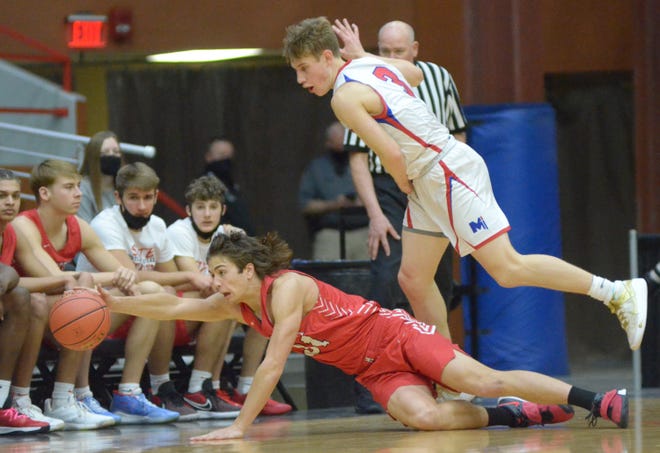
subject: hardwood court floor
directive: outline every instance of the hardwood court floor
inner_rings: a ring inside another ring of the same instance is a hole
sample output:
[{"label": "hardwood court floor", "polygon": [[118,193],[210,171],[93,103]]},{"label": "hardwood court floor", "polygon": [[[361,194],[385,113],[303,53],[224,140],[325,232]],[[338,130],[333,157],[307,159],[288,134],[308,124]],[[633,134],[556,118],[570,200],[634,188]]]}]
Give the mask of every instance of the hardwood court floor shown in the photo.
[{"label": "hardwood court floor", "polygon": [[188,439],[229,423],[227,422],[202,421],[155,426],[118,426],[96,431],[78,432],[59,432],[41,435],[0,438],[0,453],[62,452],[184,452],[234,452],[238,453],[303,452],[321,453],[328,452],[388,452],[590,452],[623,453],[660,451],[660,394],[656,391],[643,393],[643,398],[631,398],[631,426],[624,430],[616,428],[613,424],[600,420],[597,427],[589,428],[585,419],[586,412],[578,407],[574,419],[562,425],[519,429],[499,428],[446,432],[416,432],[408,429],[384,415],[356,416],[351,408],[302,411],[279,417],[262,417],[250,430],[246,440],[228,441],[209,444],[191,444]]}]

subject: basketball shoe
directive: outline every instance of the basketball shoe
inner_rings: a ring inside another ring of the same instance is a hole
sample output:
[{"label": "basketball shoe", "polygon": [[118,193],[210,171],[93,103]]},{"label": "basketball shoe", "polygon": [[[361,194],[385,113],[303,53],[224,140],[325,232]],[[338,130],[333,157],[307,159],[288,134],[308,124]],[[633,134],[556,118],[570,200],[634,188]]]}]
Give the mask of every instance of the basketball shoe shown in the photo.
[{"label": "basketball shoe", "polygon": [[44,412],[47,416],[59,419],[65,422],[65,430],[84,430],[97,429],[114,425],[115,421],[113,417],[96,414],[92,412],[84,405],[75,399],[74,395],[70,395],[66,400],[66,404],[59,407],[53,407],[53,403],[52,399],[45,400],[44,407]]},{"label": "basketball shoe", "polygon": [[115,390],[110,408],[110,411],[120,416],[123,424],[154,424],[167,423],[175,421],[179,418],[179,413],[158,407],[149,401],[142,392],[131,394],[121,394]]},{"label": "basketball shoe", "polygon": [[[292,411],[292,406],[288,404],[278,402],[272,399],[268,399],[263,409],[261,410],[260,415],[282,415]],[[234,390],[232,397],[232,401],[241,405],[243,405],[248,394],[241,394]]]},{"label": "basketball shoe", "polygon": [[111,412],[106,409],[91,395],[88,395],[83,398],[77,400],[86,407],[88,411],[96,414],[105,416],[110,417],[114,419],[116,424],[121,423],[121,417],[118,415]]},{"label": "basketball shoe", "polygon": [[592,409],[586,417],[591,427],[596,426],[598,417],[601,417],[614,423],[621,428],[625,428],[628,426],[629,414],[629,406],[627,393],[627,389],[615,389],[605,393],[598,393],[594,400]]},{"label": "basketball shoe", "polygon": [[158,386],[158,394],[152,395],[151,400],[155,405],[173,412],[177,412],[179,415],[178,421],[192,421],[200,418],[197,411],[190,405],[176,389],[172,381],[168,381]]},{"label": "basketball shoe", "polygon": [[574,412],[572,407],[568,405],[542,405],[526,401],[516,397],[502,397],[498,399],[498,407],[502,407],[512,412],[514,416],[514,424],[509,425],[513,427],[526,427],[536,425],[541,425],[559,423],[567,421],[573,418]]},{"label": "basketball shoe", "polygon": [[642,278],[634,278],[636,279],[622,281],[624,288],[619,297],[610,301],[607,306],[618,318],[622,327],[626,332],[629,344],[631,350],[635,350],[640,347],[644,333],[647,316],[647,286],[646,281]]},{"label": "basketball shoe", "polygon": [[237,417],[242,406],[233,402],[229,399],[228,395],[224,394],[225,398],[221,397],[213,388],[212,379],[205,379],[202,384],[202,390],[194,393],[185,393],[184,400],[198,412],[200,419],[232,419]]},{"label": "basketball shoe", "polygon": [[0,409],[0,435],[24,433],[44,433],[49,431],[50,425],[44,421],[33,420],[27,416],[20,413],[14,408],[11,407],[7,409]]},{"label": "basketball shoe", "polygon": [[44,415],[39,407],[32,404],[29,396],[21,396],[17,398],[14,398],[12,406],[18,413],[28,417],[33,420],[41,422],[45,422],[49,424],[49,432],[61,430],[65,428],[65,422],[61,419],[49,417]]}]

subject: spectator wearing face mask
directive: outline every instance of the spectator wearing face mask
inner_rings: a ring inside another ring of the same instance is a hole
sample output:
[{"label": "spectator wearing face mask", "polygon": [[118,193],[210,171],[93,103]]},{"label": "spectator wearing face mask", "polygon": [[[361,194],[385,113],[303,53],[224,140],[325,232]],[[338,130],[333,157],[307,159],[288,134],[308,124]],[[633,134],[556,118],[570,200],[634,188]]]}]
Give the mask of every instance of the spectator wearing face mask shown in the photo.
[{"label": "spectator wearing face mask", "polygon": [[101,131],[92,136],[85,148],[85,154],[82,169],[83,178],[80,186],[82,193],[81,205],[77,215],[89,223],[101,210],[114,205],[114,179],[123,162],[123,157],[121,152],[117,135],[111,131]]},{"label": "spectator wearing face mask", "polygon": [[229,140],[223,137],[214,137],[209,142],[207,150],[204,155],[205,163],[204,175],[212,175],[217,177],[225,186],[227,190],[225,193],[227,210],[223,216],[223,220],[232,225],[243,229],[247,234],[251,235],[255,234],[248,206],[240,191],[240,187],[236,183],[233,176],[233,160],[235,153],[235,149],[233,143]]}]

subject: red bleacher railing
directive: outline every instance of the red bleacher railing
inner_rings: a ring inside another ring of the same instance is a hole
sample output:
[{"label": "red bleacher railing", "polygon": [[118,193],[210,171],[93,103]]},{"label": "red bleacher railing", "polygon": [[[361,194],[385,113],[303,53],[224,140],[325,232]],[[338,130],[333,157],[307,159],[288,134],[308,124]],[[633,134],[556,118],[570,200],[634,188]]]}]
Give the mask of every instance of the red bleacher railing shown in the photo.
[{"label": "red bleacher railing", "polygon": [[70,57],[64,54],[50,48],[44,44],[34,39],[20,33],[4,25],[0,24],[0,33],[26,45],[46,55],[32,54],[21,54],[0,52],[0,58],[12,61],[25,61],[48,62],[59,64],[63,66],[62,86],[65,91],[71,91],[72,87],[72,66]]}]

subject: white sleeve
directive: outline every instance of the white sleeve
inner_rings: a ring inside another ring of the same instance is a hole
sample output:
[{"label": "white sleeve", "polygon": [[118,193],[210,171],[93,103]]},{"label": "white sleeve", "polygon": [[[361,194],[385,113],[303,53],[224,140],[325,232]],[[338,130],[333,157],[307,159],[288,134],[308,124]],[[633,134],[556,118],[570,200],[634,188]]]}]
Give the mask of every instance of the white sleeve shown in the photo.
[{"label": "white sleeve", "polygon": [[192,238],[190,234],[186,234],[185,228],[176,223],[167,228],[167,236],[172,252],[174,256],[187,257],[195,258],[195,247],[194,238]]},{"label": "white sleeve", "polygon": [[[126,235],[128,234],[126,230],[122,225],[118,224],[112,216],[106,215],[99,215],[94,218],[90,224],[101,240],[104,246],[108,250],[122,250],[128,252],[130,245]],[[107,212],[102,214],[108,214]]]},{"label": "white sleeve", "polygon": [[[165,222],[161,219],[157,218],[158,222],[157,227],[158,235],[157,239],[159,244],[158,247],[158,252],[157,263],[161,263],[169,261],[174,259],[174,254],[172,250],[172,246],[167,236],[167,230]],[[152,217],[152,221],[157,220]]]}]

